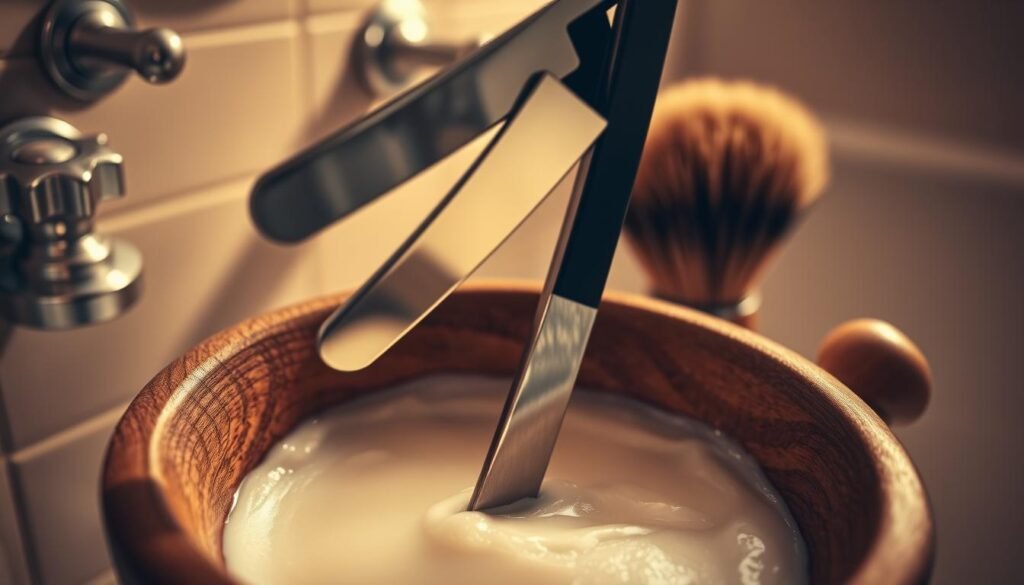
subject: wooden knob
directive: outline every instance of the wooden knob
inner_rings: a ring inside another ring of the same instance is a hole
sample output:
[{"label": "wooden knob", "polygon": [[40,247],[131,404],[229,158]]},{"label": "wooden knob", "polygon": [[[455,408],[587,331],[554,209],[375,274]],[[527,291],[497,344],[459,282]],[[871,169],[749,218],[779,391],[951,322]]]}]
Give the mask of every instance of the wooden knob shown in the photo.
[{"label": "wooden knob", "polygon": [[821,345],[817,360],[818,364],[850,388],[867,403],[890,425],[908,424],[921,416],[925,410],[931,393],[931,372],[926,358],[917,346],[904,334],[889,323],[875,319],[861,319],[843,323],[828,334]]}]

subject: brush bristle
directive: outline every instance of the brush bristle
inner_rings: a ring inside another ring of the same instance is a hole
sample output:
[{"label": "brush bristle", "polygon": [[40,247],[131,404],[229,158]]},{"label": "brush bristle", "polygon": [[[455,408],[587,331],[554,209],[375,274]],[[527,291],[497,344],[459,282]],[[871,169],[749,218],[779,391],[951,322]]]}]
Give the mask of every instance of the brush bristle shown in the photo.
[{"label": "brush bristle", "polygon": [[766,261],[803,211],[820,196],[828,176],[827,148],[822,127],[804,106],[777,90],[748,82],[727,82],[712,78],[687,81],[663,91],[656,105],[626,224],[630,239],[653,280],[655,293],[695,305],[715,305],[739,302],[755,287]]}]

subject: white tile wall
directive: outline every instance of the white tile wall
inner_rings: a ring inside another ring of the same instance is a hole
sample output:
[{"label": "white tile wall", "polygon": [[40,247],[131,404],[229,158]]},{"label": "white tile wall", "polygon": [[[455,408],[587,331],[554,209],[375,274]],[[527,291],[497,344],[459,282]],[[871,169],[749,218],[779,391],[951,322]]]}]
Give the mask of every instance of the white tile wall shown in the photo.
[{"label": "white tile wall", "polygon": [[311,141],[321,138],[356,117],[371,106],[373,98],[362,86],[348,56],[357,31],[364,16],[360,10],[311,16],[304,21],[306,74],[305,83],[309,112],[304,124],[305,136]]}]

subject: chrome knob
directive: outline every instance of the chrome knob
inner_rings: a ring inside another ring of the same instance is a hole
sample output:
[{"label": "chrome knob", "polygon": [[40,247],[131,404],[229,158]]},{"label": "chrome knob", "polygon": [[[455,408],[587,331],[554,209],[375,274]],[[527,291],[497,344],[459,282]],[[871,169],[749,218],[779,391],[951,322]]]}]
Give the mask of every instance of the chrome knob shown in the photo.
[{"label": "chrome knob", "polygon": [[447,39],[439,37],[431,26],[424,7],[419,0],[382,0],[369,14],[358,35],[354,54],[359,75],[369,91],[376,97],[386,97],[405,88],[427,69],[444,67],[472,51],[482,44],[483,39]]},{"label": "chrome knob", "polygon": [[101,201],[121,198],[125,194],[121,155],[108,148],[105,134],[86,136],[66,122],[51,117],[34,117],[24,119],[0,129],[0,265],[0,310],[8,320],[20,324],[49,329],[67,328],[110,319],[126,310],[139,296],[142,261],[139,252],[128,243],[94,234],[94,218]]},{"label": "chrome knob", "polygon": [[178,34],[167,28],[157,28],[140,31],[134,30],[134,19],[122,0],[56,0],[50,5],[41,28],[40,55],[44,65],[52,80],[67,93],[81,100],[91,100],[111,91],[121,84],[132,69],[150,83],[166,83],[176,78],[183,69],[186,58],[183,42]]},{"label": "chrome knob", "polygon": [[8,150],[9,163],[0,167],[0,196],[6,201],[5,206],[13,211],[30,227],[52,222],[78,223],[92,219],[99,201],[123,197],[124,193],[121,155],[106,147],[107,139],[104,134],[85,136],[65,122],[51,118],[28,118],[5,128],[6,143],[0,146],[0,152]]}]

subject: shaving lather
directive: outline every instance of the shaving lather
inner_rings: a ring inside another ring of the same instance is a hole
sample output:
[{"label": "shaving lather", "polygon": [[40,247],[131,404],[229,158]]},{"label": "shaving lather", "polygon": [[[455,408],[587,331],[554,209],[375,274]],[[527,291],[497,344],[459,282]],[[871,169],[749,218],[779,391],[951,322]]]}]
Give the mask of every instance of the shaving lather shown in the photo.
[{"label": "shaving lather", "polygon": [[[579,160],[579,169],[567,216],[524,355],[470,504],[471,509],[491,508],[538,494],[596,315],[622,225],[650,119],[675,10],[675,0],[556,0],[452,67],[266,174],[255,186],[250,204],[255,223],[268,238],[295,243],[345,217],[436,163],[496,125],[501,125],[459,182],[369,281],[323,324],[318,340],[324,362],[340,370],[357,370],[370,364],[419,322],[478,267],[546,197]],[[606,14],[614,7],[615,15],[611,25]]]}]

